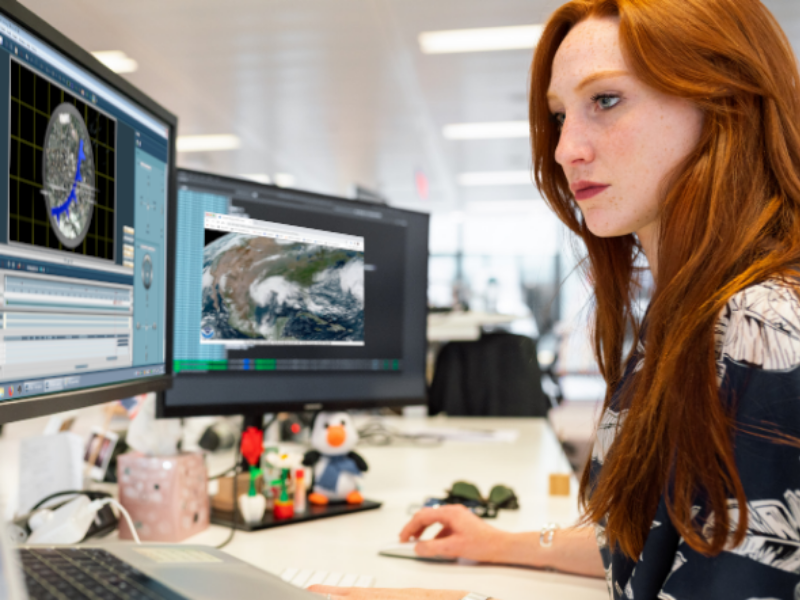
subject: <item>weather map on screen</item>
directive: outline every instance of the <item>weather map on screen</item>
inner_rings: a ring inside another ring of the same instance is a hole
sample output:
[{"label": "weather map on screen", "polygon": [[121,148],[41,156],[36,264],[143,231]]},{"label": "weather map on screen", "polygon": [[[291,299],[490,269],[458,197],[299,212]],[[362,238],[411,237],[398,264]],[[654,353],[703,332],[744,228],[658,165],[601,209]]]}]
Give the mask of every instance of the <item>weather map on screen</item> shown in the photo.
[{"label": "weather map on screen", "polygon": [[235,343],[291,345],[364,345],[364,239],[358,237],[207,212],[205,220],[205,245],[203,255],[201,344]]}]

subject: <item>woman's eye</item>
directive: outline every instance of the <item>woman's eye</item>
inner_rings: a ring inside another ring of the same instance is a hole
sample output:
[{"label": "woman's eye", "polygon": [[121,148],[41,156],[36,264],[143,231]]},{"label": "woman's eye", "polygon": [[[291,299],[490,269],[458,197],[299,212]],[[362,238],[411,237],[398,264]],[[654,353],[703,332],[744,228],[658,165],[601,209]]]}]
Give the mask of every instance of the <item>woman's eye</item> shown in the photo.
[{"label": "woman's eye", "polygon": [[617,105],[621,99],[617,96],[604,94],[600,94],[592,97],[592,102],[596,103],[603,110],[607,110]]},{"label": "woman's eye", "polygon": [[550,117],[553,122],[560,128],[563,127],[565,120],[565,113],[552,113]]}]

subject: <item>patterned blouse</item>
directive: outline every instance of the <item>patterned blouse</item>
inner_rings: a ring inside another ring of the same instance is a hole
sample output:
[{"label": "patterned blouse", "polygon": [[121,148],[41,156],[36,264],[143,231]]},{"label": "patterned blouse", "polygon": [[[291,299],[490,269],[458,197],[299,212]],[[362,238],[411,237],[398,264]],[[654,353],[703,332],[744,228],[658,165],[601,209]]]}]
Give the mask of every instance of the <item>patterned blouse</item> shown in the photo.
[{"label": "patterned blouse", "polygon": [[[603,524],[596,525],[596,535],[606,572],[611,600],[800,600],[800,449],[773,443],[748,434],[736,433],[735,450],[736,462],[747,499],[748,529],[744,542],[713,557],[705,557],[690,548],[672,525],[662,496],[639,560],[634,562],[607,545]],[[738,399],[737,420],[743,424],[759,425],[766,421],[780,426],[783,432],[800,438],[800,302],[786,285],[775,279],[746,289],[732,297],[721,314],[715,330],[718,374],[723,399],[734,390]],[[624,420],[625,410],[619,411],[618,398],[614,398],[601,420],[591,462],[591,477],[596,480],[613,439],[618,421]],[[640,344],[625,377],[641,368],[644,348]],[[739,508],[736,500],[728,500],[732,522],[736,522]]]}]

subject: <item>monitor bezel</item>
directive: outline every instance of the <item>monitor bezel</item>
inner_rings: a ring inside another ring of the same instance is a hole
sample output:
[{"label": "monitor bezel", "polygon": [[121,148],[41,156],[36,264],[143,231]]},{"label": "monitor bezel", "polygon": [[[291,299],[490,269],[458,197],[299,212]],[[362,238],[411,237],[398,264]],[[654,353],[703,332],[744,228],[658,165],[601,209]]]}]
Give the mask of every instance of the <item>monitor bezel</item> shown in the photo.
[{"label": "monitor bezel", "polygon": [[[175,203],[176,185],[175,153],[177,130],[177,117],[118,75],[106,67],[86,51],[25,7],[15,1],[0,3],[0,13],[25,29],[93,75],[125,95],[165,123],[169,128],[167,203],[167,278],[165,311],[168,331],[173,310],[170,281],[174,266],[172,255],[174,236],[173,208]],[[165,375],[119,382],[67,392],[60,392],[15,400],[0,401],[0,424],[72,410],[145,393],[162,391],[172,386],[172,361],[165,361]],[[165,341],[166,356],[170,354],[171,337],[167,335]]]},{"label": "monitor bezel", "polygon": [[[157,394],[156,413],[157,418],[180,418],[202,416],[233,415],[254,415],[279,412],[287,412],[353,409],[356,404],[358,409],[393,408],[424,404],[428,403],[427,384],[425,393],[414,397],[347,400],[305,400],[301,399],[260,403],[250,402],[208,405],[198,404],[173,406],[167,405],[164,392]],[[288,190],[271,184],[266,184],[247,179],[179,167],[176,171],[176,179],[180,173],[203,177],[211,177],[235,184],[243,184],[257,188],[268,190],[296,193],[312,199],[344,201],[350,204],[368,209],[384,208],[405,212],[415,212],[400,208],[299,189]],[[170,255],[171,260],[176,260],[177,236],[173,234],[170,240],[172,244]],[[167,332],[172,342],[174,320],[168,318]],[[173,343],[169,343],[167,357],[171,368],[173,360]],[[174,299],[174,277],[168,281],[170,299]],[[427,291],[427,269],[424,269],[424,287]],[[424,373],[426,352],[423,347],[422,357]],[[177,218],[177,200],[171,206]],[[424,336],[427,340],[427,321]]]}]

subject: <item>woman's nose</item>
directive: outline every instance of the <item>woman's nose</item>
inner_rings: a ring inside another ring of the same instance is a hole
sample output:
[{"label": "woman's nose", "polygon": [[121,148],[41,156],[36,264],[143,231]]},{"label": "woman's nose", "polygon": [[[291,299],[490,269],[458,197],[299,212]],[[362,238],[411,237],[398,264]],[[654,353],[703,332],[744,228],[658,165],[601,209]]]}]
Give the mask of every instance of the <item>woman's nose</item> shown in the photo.
[{"label": "woman's nose", "polygon": [[578,120],[574,119],[566,118],[563,123],[558,144],[555,153],[555,159],[562,167],[566,167],[580,163],[584,163],[591,162],[594,158],[594,151],[586,130]]}]

